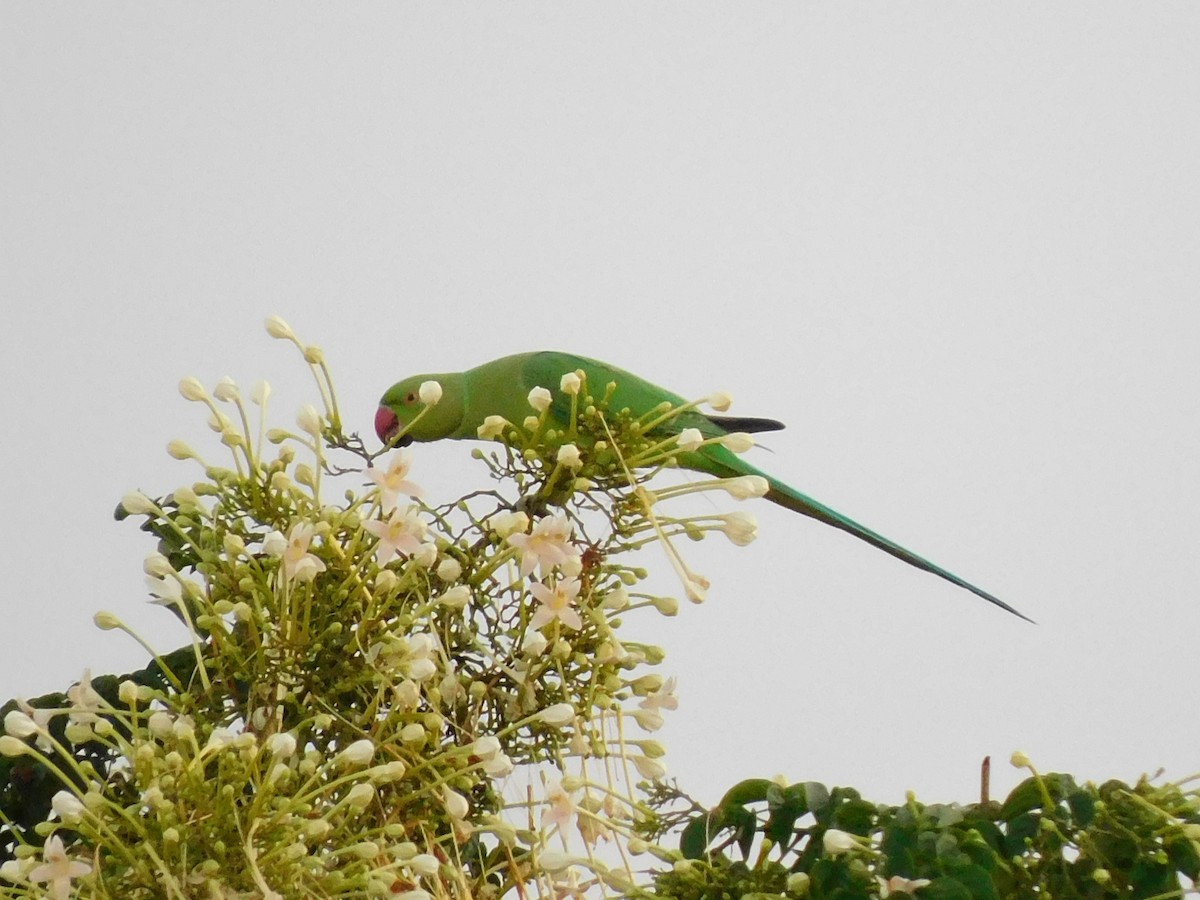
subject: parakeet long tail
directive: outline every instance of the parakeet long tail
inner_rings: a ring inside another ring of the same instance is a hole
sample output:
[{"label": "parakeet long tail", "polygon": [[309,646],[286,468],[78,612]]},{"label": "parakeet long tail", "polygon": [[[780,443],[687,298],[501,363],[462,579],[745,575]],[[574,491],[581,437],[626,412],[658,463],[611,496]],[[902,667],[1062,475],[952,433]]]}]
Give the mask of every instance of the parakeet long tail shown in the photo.
[{"label": "parakeet long tail", "polygon": [[971,592],[976,595],[1029,622],[1034,621],[996,597],[873,531],[776,479],[764,475],[771,486],[766,498],[787,508],[847,532],[897,558],[917,568],[927,571]]}]

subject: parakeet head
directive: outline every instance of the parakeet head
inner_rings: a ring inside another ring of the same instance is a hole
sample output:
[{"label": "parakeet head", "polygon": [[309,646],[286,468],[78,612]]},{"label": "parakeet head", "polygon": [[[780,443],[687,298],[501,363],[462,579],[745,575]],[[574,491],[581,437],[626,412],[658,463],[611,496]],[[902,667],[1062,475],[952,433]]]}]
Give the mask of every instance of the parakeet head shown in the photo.
[{"label": "parakeet head", "polygon": [[[456,430],[462,417],[462,377],[460,373],[448,374],[428,374],[412,376],[393,385],[382,397],[375,418],[375,430],[381,441],[388,443],[400,432],[405,431],[395,443],[404,446],[414,441],[433,441],[448,437]],[[421,387],[428,382],[436,382],[441,388],[441,394],[435,403],[429,404],[422,396]]]}]

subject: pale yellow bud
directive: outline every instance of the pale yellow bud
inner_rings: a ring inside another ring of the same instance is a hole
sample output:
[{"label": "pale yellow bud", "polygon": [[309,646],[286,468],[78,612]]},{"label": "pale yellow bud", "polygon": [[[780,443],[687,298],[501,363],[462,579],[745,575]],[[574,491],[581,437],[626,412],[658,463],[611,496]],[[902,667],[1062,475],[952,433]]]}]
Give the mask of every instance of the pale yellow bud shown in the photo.
[{"label": "pale yellow bud", "polygon": [[180,393],[185,399],[195,402],[201,402],[207,399],[208,395],[206,390],[197,378],[189,376],[182,379],[179,383],[178,388]]},{"label": "pale yellow bud", "polygon": [[295,335],[288,323],[278,315],[270,315],[265,321],[265,326],[268,333],[271,337],[278,339],[295,340]]}]

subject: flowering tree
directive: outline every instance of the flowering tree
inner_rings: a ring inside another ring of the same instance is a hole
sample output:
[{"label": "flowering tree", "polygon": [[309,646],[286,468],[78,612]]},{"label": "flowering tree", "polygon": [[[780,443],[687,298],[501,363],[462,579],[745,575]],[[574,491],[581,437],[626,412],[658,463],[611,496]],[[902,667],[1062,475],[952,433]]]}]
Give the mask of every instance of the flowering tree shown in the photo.
[{"label": "flowering tree", "polygon": [[[492,484],[445,505],[425,501],[405,450],[369,451],[345,433],[324,355],[272,317],[270,334],[295,344],[314,374],[322,405],[302,408],[294,430],[267,428],[268,387],[260,382],[246,398],[226,379],[210,392],[192,378],[180,383],[183,396],[205,407],[230,461],[218,466],[176,441],[170,455],[199,464],[202,478],[159,499],[132,492],[120,509],[159,540],[145,564],[149,592],[187,627],[188,643],[127,677],[84,678],[65,693],[5,704],[0,756],[0,897],[402,897],[406,900],[594,893],[699,898],[751,895],[863,898],[900,893],[939,897],[1016,896],[1037,889],[1078,896],[1159,896],[1200,873],[1197,798],[1176,786],[1078,786],[1066,776],[1033,776],[1003,804],[889,807],[865,802],[851,789],[745,780],[709,811],[664,782],[663,747],[648,737],[676,704],[673,681],[654,672],[664,653],[627,636],[625,620],[645,609],[673,615],[677,601],[645,591],[645,572],[629,563],[629,553],[649,543],[662,544],[691,599],[701,599],[708,583],[685,564],[672,540],[720,531],[738,545],[755,538],[755,521],[743,512],[673,517],[669,501],[683,493],[714,490],[738,499],[763,495],[768,485],[757,475],[650,489],[649,480],[704,438],[688,430],[667,441],[649,434],[649,422],[608,406],[611,388],[566,371],[559,387],[574,399],[567,429],[552,425],[546,388],[532,390],[525,421],[486,420],[479,437],[496,441],[491,452],[476,452]],[[101,612],[97,625],[135,633],[114,615]],[[428,381],[419,400],[434,407],[441,388]]]}]

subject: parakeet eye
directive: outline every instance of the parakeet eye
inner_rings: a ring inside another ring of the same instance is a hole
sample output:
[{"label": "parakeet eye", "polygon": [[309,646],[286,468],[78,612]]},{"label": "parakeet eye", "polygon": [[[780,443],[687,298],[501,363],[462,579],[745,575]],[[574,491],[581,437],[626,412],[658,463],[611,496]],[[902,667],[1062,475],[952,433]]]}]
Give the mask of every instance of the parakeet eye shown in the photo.
[{"label": "parakeet eye", "polygon": [[415,392],[409,392],[404,399],[407,404],[414,404],[418,398],[418,394]]}]

